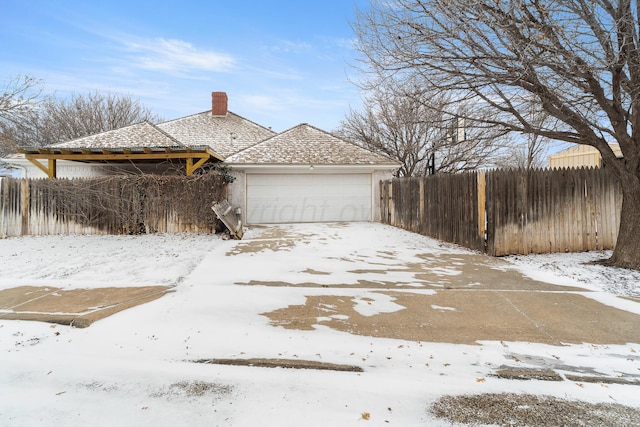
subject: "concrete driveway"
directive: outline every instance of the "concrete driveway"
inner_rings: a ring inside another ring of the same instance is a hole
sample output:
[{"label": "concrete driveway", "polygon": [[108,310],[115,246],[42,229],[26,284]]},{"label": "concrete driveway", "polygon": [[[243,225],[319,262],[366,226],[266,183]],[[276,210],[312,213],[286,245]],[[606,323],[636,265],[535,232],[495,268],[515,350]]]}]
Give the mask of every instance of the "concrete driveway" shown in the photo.
[{"label": "concrete driveway", "polygon": [[[324,326],[359,335],[403,339],[417,341],[473,344],[479,341],[521,341],[554,344],[570,343],[621,344],[640,341],[640,316],[601,303],[591,298],[589,290],[537,281],[523,275],[504,260],[470,252],[448,244],[435,242],[425,245],[425,239],[396,242],[385,238],[387,228],[374,223],[366,230],[346,224],[330,224],[319,228],[315,226],[274,226],[257,229],[247,239],[237,243],[226,255],[229,259],[245,257],[248,271],[237,276],[235,283],[246,286],[304,288],[308,290],[304,304],[292,305],[262,314],[270,319],[272,326],[303,330]],[[265,266],[255,261],[263,256],[269,263]],[[363,297],[353,291],[367,291]]]},{"label": "concrete driveway", "polygon": [[[574,279],[545,283],[523,276],[509,263],[377,223],[305,224],[249,228],[242,242],[209,235],[59,236],[0,240],[0,384],[0,425],[42,425],[42,420],[59,425],[90,425],[101,419],[110,425],[217,425],[256,426],[451,425],[448,420],[437,420],[428,408],[445,396],[473,395],[471,412],[504,411],[505,417],[524,408],[550,407],[533,397],[544,395],[587,402],[605,402],[640,407],[638,395],[640,352],[640,303],[615,297],[610,293],[577,288]],[[34,318],[40,312],[42,320],[90,327],[82,329],[7,318]],[[554,402],[553,412],[582,416],[584,405],[572,412]],[[455,400],[451,409],[464,406]]]},{"label": "concrete driveway", "polygon": [[[277,300],[280,289],[296,290],[305,298],[303,303],[283,306],[259,314],[267,317],[273,326],[301,330],[311,330],[320,326],[364,336],[405,339],[415,341],[472,344],[482,341],[520,341],[553,344],[571,343],[620,344],[640,341],[640,316],[600,303],[585,289],[541,282],[524,276],[505,261],[468,251],[461,248],[373,223],[335,224],[304,224],[257,227],[250,230],[243,241],[227,241],[223,261],[218,251],[204,258],[197,268],[223,283],[272,290],[268,295]],[[98,320],[134,306],[150,302],[170,291],[171,287],[154,286],[65,290],[27,286],[3,290],[0,296],[0,318],[47,321],[85,327]]]}]

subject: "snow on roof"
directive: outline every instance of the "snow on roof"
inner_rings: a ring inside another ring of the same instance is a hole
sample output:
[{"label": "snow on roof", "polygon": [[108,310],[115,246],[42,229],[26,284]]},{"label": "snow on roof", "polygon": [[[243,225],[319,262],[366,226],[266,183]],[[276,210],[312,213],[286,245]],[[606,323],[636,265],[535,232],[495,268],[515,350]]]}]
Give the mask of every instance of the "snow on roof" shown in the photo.
[{"label": "snow on roof", "polygon": [[148,122],[144,122],[61,143],[48,146],[49,148],[66,149],[91,149],[174,148],[199,148],[208,147],[229,163],[250,164],[305,164],[328,165],[379,165],[398,166],[397,162],[387,157],[356,145],[306,123],[301,124],[279,134],[231,112],[223,116],[213,116],[209,110],[204,112],[172,120],[155,125]]},{"label": "snow on roof", "polygon": [[226,116],[214,116],[209,109],[204,112],[158,124],[157,127],[169,134],[187,146],[208,146],[222,157],[227,157],[233,154],[277,134],[275,132],[229,111]]},{"label": "snow on roof", "polygon": [[182,143],[147,121],[143,122],[108,131],[56,144],[48,145],[49,148],[69,149],[78,148],[85,148],[92,149],[101,148],[105,149],[114,148],[165,147],[185,147]]},{"label": "snow on roof", "polygon": [[230,112],[225,116],[213,116],[210,110],[204,112],[165,122],[155,125],[148,122],[143,122],[113,130],[48,146],[50,148],[68,149],[79,148],[94,149],[137,148],[143,147],[148,148],[199,147],[208,147],[224,158],[274,135],[273,131],[235,114]]},{"label": "snow on roof", "polygon": [[227,158],[226,162],[234,164],[300,164],[333,165],[371,165],[376,164],[397,165],[396,161],[358,146],[308,124],[303,123],[235,154]]}]

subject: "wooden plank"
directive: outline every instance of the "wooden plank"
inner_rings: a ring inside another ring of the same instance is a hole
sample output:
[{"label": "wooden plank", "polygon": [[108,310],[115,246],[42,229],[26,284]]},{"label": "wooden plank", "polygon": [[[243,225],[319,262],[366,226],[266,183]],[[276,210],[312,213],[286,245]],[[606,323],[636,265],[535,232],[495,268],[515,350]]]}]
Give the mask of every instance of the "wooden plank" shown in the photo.
[{"label": "wooden plank", "polygon": [[477,202],[478,224],[477,222],[478,230],[478,235],[484,244],[485,239],[486,225],[486,174],[483,170],[477,174]]},{"label": "wooden plank", "polygon": [[29,185],[29,180],[24,179],[20,181],[21,185],[21,224],[22,222],[20,233],[22,236],[30,234],[29,225],[30,202]]},{"label": "wooden plank", "polygon": [[231,235],[236,239],[242,239],[243,235],[243,230],[242,223],[238,215],[237,217],[226,199],[219,202],[213,201],[211,208],[219,219],[223,222],[230,232]]}]

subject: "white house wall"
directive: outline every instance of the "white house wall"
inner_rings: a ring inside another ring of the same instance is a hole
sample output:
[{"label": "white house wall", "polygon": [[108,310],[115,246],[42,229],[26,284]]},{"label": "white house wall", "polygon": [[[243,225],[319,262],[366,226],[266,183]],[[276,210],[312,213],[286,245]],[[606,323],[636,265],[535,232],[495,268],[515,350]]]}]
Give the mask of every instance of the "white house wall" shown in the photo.
[{"label": "white house wall", "polygon": [[245,171],[232,169],[230,174],[235,178],[234,182],[228,184],[228,202],[233,207],[239,207],[242,212],[242,219],[243,223],[246,223],[246,202],[245,198],[246,192],[246,175]]},{"label": "white house wall", "polygon": [[[152,164],[140,164],[136,165],[127,163],[115,164],[86,163],[73,161],[56,160],[56,174],[57,178],[90,178],[117,174],[138,173],[161,173],[166,172],[166,165]],[[6,158],[5,161],[18,169],[19,173],[17,177],[22,178],[47,178],[47,175],[40,169],[29,161],[23,158]],[[47,164],[45,160],[42,163],[46,168]]]}]

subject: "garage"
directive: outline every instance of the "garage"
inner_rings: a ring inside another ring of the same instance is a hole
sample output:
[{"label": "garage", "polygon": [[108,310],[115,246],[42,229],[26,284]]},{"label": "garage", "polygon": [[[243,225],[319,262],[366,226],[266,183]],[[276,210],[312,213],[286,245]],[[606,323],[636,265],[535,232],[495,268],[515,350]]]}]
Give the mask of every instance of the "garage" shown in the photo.
[{"label": "garage", "polygon": [[246,174],[246,220],[248,224],[277,223],[357,221],[372,221],[372,175],[368,173],[338,174],[308,174]]},{"label": "garage", "polygon": [[229,156],[224,162],[233,178],[228,188],[228,202],[236,208],[244,224],[304,223],[309,222],[352,222],[380,220],[380,181],[391,178],[393,173],[401,164],[387,157],[358,146],[307,124],[301,124]]}]

